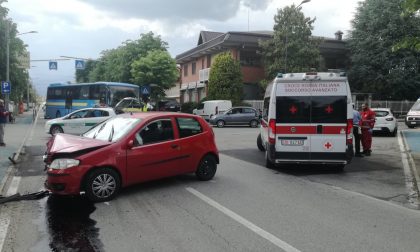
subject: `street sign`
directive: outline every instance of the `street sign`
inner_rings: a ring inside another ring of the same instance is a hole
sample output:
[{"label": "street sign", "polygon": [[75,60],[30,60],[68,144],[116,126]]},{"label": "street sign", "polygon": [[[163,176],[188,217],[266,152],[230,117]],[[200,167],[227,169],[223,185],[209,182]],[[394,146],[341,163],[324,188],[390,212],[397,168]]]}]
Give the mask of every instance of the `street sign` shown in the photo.
[{"label": "street sign", "polygon": [[11,92],[11,84],[10,82],[2,81],[1,84],[1,90],[2,94],[10,94]]},{"label": "street sign", "polygon": [[150,86],[146,85],[144,86],[142,86],[141,89],[141,94],[144,95],[150,95]]},{"label": "street sign", "polygon": [[58,66],[57,61],[49,61],[49,69],[52,70],[57,70]]},{"label": "street sign", "polygon": [[83,60],[75,60],[75,68],[81,70],[85,69],[85,61]]}]

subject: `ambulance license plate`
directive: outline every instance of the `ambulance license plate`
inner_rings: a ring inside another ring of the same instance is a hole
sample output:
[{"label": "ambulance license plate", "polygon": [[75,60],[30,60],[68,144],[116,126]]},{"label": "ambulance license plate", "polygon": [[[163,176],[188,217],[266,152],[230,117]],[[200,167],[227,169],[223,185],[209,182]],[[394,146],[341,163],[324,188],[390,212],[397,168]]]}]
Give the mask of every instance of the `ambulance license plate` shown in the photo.
[{"label": "ambulance license plate", "polygon": [[409,122],[413,125],[415,125],[417,123],[415,122]]},{"label": "ambulance license plate", "polygon": [[281,140],[281,145],[288,146],[300,146],[304,145],[304,140],[292,140],[286,139],[288,140]]}]

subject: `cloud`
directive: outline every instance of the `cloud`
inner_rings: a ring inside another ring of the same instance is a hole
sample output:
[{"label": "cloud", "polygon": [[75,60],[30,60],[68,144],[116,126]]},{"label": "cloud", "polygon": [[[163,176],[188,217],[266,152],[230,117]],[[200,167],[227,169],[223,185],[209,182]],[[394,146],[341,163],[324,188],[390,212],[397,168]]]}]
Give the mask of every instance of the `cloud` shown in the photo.
[{"label": "cloud", "polygon": [[224,21],[235,16],[241,5],[247,6],[254,10],[258,10],[265,9],[272,0],[216,0],[208,1],[186,0],[171,1],[163,0],[139,0],[135,1],[129,0],[121,0],[117,1],[113,0],[85,0],[84,2],[102,10],[112,13],[117,16],[127,18],[135,18],[152,20],[173,19],[174,18],[182,20],[215,20]]}]

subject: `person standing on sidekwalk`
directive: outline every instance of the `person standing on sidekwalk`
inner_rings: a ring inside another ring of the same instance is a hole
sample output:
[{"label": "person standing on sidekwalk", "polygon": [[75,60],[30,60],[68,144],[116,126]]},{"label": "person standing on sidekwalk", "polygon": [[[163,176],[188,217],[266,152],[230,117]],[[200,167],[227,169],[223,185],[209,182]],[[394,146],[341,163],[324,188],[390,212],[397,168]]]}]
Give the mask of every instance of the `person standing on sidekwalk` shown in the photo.
[{"label": "person standing on sidekwalk", "polygon": [[5,124],[6,124],[9,118],[9,113],[4,106],[4,101],[0,99],[0,146],[5,146],[4,139]]},{"label": "person standing on sidekwalk", "polygon": [[362,107],[361,117],[362,135],[362,140],[363,152],[366,156],[370,156],[372,151],[371,152],[372,139],[373,129],[375,122],[375,113],[369,108],[367,104],[363,104]]},{"label": "person standing on sidekwalk", "polygon": [[353,133],[355,141],[355,156],[358,157],[363,157],[362,153],[360,151],[361,133],[362,133],[361,128],[361,124],[360,126],[361,120],[361,116],[358,110],[354,108],[356,107],[355,106],[353,103]]}]

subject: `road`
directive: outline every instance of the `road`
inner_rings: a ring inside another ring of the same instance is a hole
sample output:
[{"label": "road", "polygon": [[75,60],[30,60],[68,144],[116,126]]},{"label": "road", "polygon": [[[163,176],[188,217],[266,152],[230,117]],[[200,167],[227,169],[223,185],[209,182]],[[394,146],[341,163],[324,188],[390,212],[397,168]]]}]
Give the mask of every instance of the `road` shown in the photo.
[{"label": "road", "polygon": [[[116,199],[110,202],[93,204],[81,198],[59,198],[51,196],[39,200],[14,202],[0,206],[1,215],[8,216],[9,223],[1,223],[0,232],[8,224],[2,251],[419,251],[420,211],[411,208],[407,201],[407,192],[397,137],[374,136],[373,156],[355,159],[341,174],[323,167],[292,166],[270,169],[264,168],[264,154],[258,151],[256,144],[257,129],[242,127],[214,129],[220,153],[221,162],[214,180],[207,182],[197,181],[193,175],[184,175],[143,184],[124,189]],[[9,189],[18,184],[17,191],[21,193],[41,190],[44,179],[42,156],[48,136],[43,131],[43,119],[38,117],[38,122],[28,141],[23,161],[19,164],[14,178]]]}]

